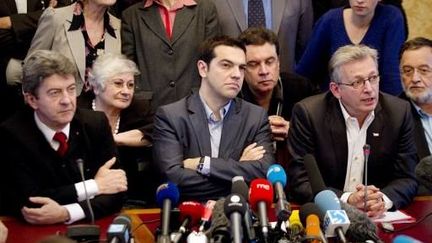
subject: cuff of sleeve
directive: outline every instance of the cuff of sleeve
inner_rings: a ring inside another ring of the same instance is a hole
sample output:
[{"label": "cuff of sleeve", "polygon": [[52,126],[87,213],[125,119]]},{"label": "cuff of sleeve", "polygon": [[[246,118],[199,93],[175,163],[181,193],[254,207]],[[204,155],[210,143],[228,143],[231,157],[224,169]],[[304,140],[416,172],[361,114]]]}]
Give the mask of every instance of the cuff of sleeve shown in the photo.
[{"label": "cuff of sleeve", "polygon": [[210,157],[206,156],[204,157],[203,166],[199,168],[198,172],[203,175],[208,176],[210,175],[210,161],[211,161]]},{"label": "cuff of sleeve", "polygon": [[393,207],[393,203],[384,193],[383,195],[383,199],[385,204],[385,208],[388,210],[392,208]]},{"label": "cuff of sleeve", "polygon": [[86,188],[89,199],[91,199],[95,197],[98,193],[98,188],[97,184],[94,179],[90,179],[92,180],[86,180],[85,182],[80,182],[75,184],[75,190],[76,188],[78,198],[76,199],[80,202],[83,201],[86,199],[86,195],[85,191],[84,184],[85,183]]},{"label": "cuff of sleeve", "polygon": [[340,198],[340,202],[341,201],[345,203],[348,203],[348,200],[349,196],[353,193],[351,192],[344,192]]},{"label": "cuff of sleeve", "polygon": [[63,205],[61,206],[65,207],[68,212],[70,217],[68,221],[65,222],[65,224],[70,224],[77,221],[85,218],[85,214],[83,210],[79,204],[78,203],[75,203],[71,204]]}]

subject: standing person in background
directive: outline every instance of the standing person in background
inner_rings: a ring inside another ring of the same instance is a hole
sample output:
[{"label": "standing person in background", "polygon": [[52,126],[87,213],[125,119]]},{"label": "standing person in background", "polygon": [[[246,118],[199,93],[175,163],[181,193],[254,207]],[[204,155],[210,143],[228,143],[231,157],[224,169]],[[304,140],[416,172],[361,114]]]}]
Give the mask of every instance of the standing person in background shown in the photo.
[{"label": "standing person in background", "polygon": [[82,90],[87,91],[89,87],[87,80],[88,72],[97,56],[104,53],[121,53],[120,20],[108,13],[108,8],[115,3],[115,0],[106,0],[102,1],[96,0],[79,0],[75,3],[66,7],[56,9],[50,8],[46,9],[42,15],[36,32],[31,44],[28,54],[29,55],[36,50],[50,50],[57,51],[63,54],[75,64],[78,71],[77,82],[77,95],[81,94]]},{"label": "standing person in background", "polygon": [[104,112],[108,119],[115,142],[119,151],[119,158],[126,172],[128,183],[128,199],[144,201],[148,203],[154,202],[155,191],[160,182],[157,168],[153,166],[152,159],[151,148],[152,142],[151,137],[153,121],[153,114],[148,100],[138,99],[134,96],[134,89],[135,85],[134,76],[139,74],[136,64],[122,55],[118,54],[107,53],[98,57],[95,62],[89,75],[89,82],[92,92],[87,92],[78,96],[78,107],[100,111]]},{"label": "standing person in background", "polygon": [[[311,0],[261,0],[257,1],[235,0],[213,0],[218,11],[219,20],[221,25],[222,34],[234,37],[238,36],[249,27],[264,27],[271,30],[277,34],[280,47],[280,66],[282,72],[293,72],[296,63],[300,58],[304,50],[312,32],[313,22],[313,12]],[[261,22],[255,20],[261,18]],[[252,3],[255,1],[258,6]]]},{"label": "standing person in background", "polygon": [[145,0],[132,6],[122,13],[122,51],[127,57],[136,62],[141,73],[136,80],[136,95],[150,99],[154,109],[162,105],[174,102],[190,94],[191,90],[199,87],[199,77],[197,69],[193,64],[198,60],[198,47],[200,43],[219,34],[219,24],[215,7],[212,0]]},{"label": "standing person in background", "polygon": [[399,95],[402,90],[400,79],[399,66],[399,59],[397,50],[399,50],[406,38],[406,32],[404,26],[404,20],[400,10],[393,6],[389,5],[379,4],[377,0],[349,0],[349,7],[344,7],[330,10],[324,15],[320,19],[316,24],[312,36],[304,53],[299,63],[296,68],[297,73],[310,79],[315,83],[320,85],[323,91],[328,90],[329,82],[329,77],[327,66],[331,56],[339,47],[349,44],[363,44],[375,49],[378,51],[379,59],[379,69],[381,77],[380,86],[380,90],[387,93],[395,95]]},{"label": "standing person in background", "polygon": [[[30,46],[31,41],[36,30],[39,18],[45,8],[52,7],[60,7],[70,4],[72,0],[47,0],[43,1],[39,0],[2,0],[0,3],[0,48],[1,52],[0,59],[0,105],[1,103],[0,121],[5,119],[22,105],[23,105],[21,91],[19,83],[21,78],[21,62],[25,57]],[[18,69],[18,71],[13,70]]]}]

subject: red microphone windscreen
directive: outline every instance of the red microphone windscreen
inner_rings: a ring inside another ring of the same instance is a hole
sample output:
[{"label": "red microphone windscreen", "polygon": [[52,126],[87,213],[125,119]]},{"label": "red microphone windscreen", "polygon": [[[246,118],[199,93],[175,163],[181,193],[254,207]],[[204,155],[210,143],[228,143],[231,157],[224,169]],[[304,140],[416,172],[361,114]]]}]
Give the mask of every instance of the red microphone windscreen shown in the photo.
[{"label": "red microphone windscreen", "polygon": [[252,208],[255,212],[257,210],[258,202],[265,202],[267,206],[267,208],[269,208],[273,202],[273,189],[272,185],[268,180],[259,178],[261,179],[255,179],[251,182],[250,186],[249,201]]},{"label": "red microphone windscreen", "polygon": [[193,226],[198,224],[204,211],[204,207],[201,203],[192,201],[185,201],[179,205],[180,217],[180,222],[184,221],[187,218],[189,218],[190,222],[188,225]]}]

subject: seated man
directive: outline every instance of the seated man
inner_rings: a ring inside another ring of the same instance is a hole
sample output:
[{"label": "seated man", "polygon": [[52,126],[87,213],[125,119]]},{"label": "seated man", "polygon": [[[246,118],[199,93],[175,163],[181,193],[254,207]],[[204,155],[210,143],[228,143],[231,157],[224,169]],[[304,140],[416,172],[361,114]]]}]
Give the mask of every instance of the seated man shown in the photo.
[{"label": "seated man", "polygon": [[[294,106],[288,138],[289,149],[294,158],[288,171],[291,181],[290,185],[295,199],[304,202],[312,199],[312,193],[308,177],[303,162],[303,156],[309,153],[315,156],[319,168],[326,185],[345,201],[362,210],[366,201],[368,206],[366,210],[369,216],[377,216],[389,209],[398,209],[407,205],[416,194],[417,186],[414,171],[417,161],[413,133],[414,128],[409,104],[401,99],[379,92],[379,77],[376,50],[363,46],[348,45],[338,49],[330,60],[329,66],[331,75],[330,92],[307,98]],[[367,186],[363,185],[364,165],[363,147],[366,143],[370,145],[370,156],[368,161]],[[367,190],[367,198],[364,198],[365,190]]]},{"label": "seated man", "polygon": [[[414,120],[415,127],[414,132],[414,138],[417,149],[417,153],[419,160],[420,160],[427,156],[431,155],[432,147],[432,40],[425,38],[419,37],[408,41],[402,46],[400,63],[402,84],[404,91],[401,97],[411,102],[411,110]],[[429,196],[432,192],[426,188],[420,182],[418,193],[422,195],[429,194]]]},{"label": "seated man", "polygon": [[318,90],[314,88],[310,81],[294,73],[280,73],[279,50],[279,46],[278,39],[275,33],[270,30],[263,28],[249,28],[242,33],[239,38],[246,48],[246,65],[245,80],[248,85],[243,85],[241,94],[243,99],[250,102],[258,105],[266,109],[269,119],[272,135],[272,139],[279,142],[277,148],[278,161],[282,163],[281,159],[287,161],[284,157],[287,157],[286,144],[286,140],[288,133],[292,109],[295,103],[306,97],[316,94]]},{"label": "seated man", "polygon": [[[100,217],[117,211],[122,207],[123,193],[119,193],[127,190],[126,176],[123,170],[111,168],[117,166],[115,145],[107,119],[104,113],[85,110],[76,110],[76,88],[75,77],[77,73],[75,66],[64,56],[53,51],[40,50],[26,58],[23,70],[23,80],[22,84],[25,100],[30,107],[18,113],[0,125],[0,137],[3,157],[2,180],[2,185],[8,185],[6,202],[12,212],[17,213],[21,211],[22,215],[27,222],[34,224],[50,224],[62,222],[70,223],[84,218],[93,219],[92,209],[87,207],[85,201],[88,195],[95,217]],[[87,180],[83,183],[80,176],[79,161],[83,161],[84,176]]]},{"label": "seated man", "polygon": [[214,199],[230,194],[231,181],[234,176],[243,176],[247,182],[257,178],[265,177],[268,167],[274,162],[268,118],[264,109],[244,101],[236,97],[242,86],[246,66],[244,46],[238,41],[227,37],[220,37],[205,41],[201,47],[199,60],[197,65],[201,79],[200,90],[177,102],[164,106],[157,110],[154,126],[153,137],[153,148],[154,160],[168,180],[172,181],[178,185],[183,200],[201,200]]}]

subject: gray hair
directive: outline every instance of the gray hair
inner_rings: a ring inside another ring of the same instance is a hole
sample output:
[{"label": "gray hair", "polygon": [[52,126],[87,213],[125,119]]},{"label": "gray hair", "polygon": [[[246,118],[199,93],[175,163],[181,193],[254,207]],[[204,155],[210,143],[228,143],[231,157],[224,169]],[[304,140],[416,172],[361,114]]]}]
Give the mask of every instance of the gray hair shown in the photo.
[{"label": "gray hair", "polygon": [[124,55],[111,53],[108,53],[101,55],[96,59],[90,72],[89,73],[88,81],[92,87],[101,91],[105,90],[105,82],[110,79],[116,75],[127,73],[132,73],[130,74],[136,75],[140,74],[136,64],[131,60],[127,58]]},{"label": "gray hair", "polygon": [[331,80],[335,82],[341,82],[340,77],[340,67],[345,64],[351,62],[365,59],[370,56],[374,61],[378,68],[378,54],[377,50],[376,50],[364,45],[345,45],[347,46],[340,47],[332,56],[329,62],[329,71]]},{"label": "gray hair", "polygon": [[39,87],[45,78],[47,78],[55,74],[64,76],[68,75],[72,75],[76,78],[77,74],[77,70],[75,65],[66,57],[60,53],[55,51],[45,50],[37,50],[30,54],[24,61],[23,70],[22,85],[22,89],[24,93],[29,93],[36,96],[36,91]]}]

